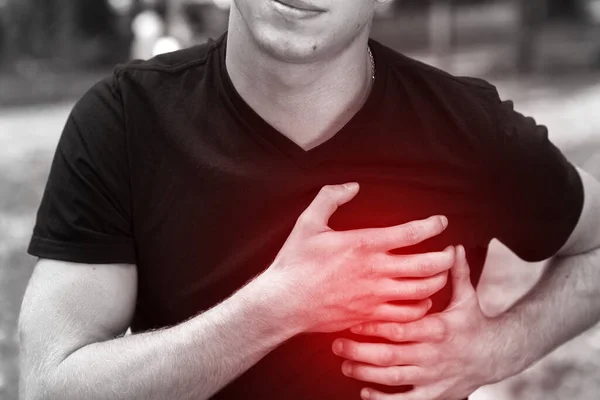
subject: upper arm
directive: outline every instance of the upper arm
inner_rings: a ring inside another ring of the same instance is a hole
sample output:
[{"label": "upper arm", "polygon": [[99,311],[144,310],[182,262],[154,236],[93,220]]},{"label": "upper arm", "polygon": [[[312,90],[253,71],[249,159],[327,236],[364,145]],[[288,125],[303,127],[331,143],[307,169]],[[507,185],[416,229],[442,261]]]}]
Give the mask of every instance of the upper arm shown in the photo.
[{"label": "upper arm", "polygon": [[94,264],[136,263],[133,233],[133,206],[130,169],[129,145],[122,102],[117,77],[112,77],[101,81],[90,89],[75,105],[66,122],[54,155],[49,175],[39,208],[28,251],[32,255],[42,258]]},{"label": "upper arm", "polygon": [[74,351],[89,344],[108,340],[124,334],[129,326],[134,312],[137,289],[137,274],[135,265],[127,264],[82,264],[51,260],[40,259],[33,272],[24,296],[19,317],[19,334],[21,350],[21,364],[23,380],[27,386],[36,385],[32,380],[42,378]]},{"label": "upper arm", "polygon": [[23,383],[27,389],[36,387],[52,369],[71,353],[86,345],[119,336],[127,330],[134,311],[137,287],[136,256],[133,232],[133,208],[131,194],[128,141],[122,97],[117,74],[96,84],[76,103],[65,125],[55,153],[47,183],[38,212],[28,252],[40,259],[35,268],[24,297],[19,322]]},{"label": "upper arm", "polygon": [[489,202],[491,208],[486,217],[486,228],[489,232],[488,237],[498,239],[522,259],[529,262],[538,262],[551,258],[567,245],[572,251],[576,251],[575,245],[582,248],[589,244],[589,238],[584,239],[587,243],[582,242],[581,227],[589,233],[593,224],[587,212],[593,204],[590,200],[594,196],[593,183],[589,176],[577,169],[549,139],[547,128],[534,120],[515,111],[512,102],[501,102],[497,108],[497,130],[492,134],[486,136],[484,170],[488,178]]},{"label": "upper arm", "polygon": [[590,174],[580,168],[576,168],[583,184],[584,194],[584,205],[578,223],[565,244],[557,254],[561,256],[569,256],[583,253],[600,248],[600,183]]}]

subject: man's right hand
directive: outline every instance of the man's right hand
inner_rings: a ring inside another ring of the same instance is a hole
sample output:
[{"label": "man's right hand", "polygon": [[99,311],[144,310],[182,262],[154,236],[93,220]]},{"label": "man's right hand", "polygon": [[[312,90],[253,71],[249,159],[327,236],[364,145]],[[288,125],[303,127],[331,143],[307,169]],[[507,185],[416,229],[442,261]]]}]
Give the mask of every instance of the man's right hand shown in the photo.
[{"label": "man's right hand", "polygon": [[[448,272],[455,260],[454,248],[450,247],[442,252],[402,256],[388,253],[393,249],[415,245],[444,231],[447,226],[447,218],[438,216],[397,226],[337,232],[328,227],[328,220],[339,207],[353,199],[359,191],[358,183],[343,185],[325,186],[298,219],[296,225],[270,267],[255,280],[265,283],[271,292],[276,291],[277,304],[271,304],[297,332],[336,332],[364,322],[375,321],[409,322],[422,318],[429,309],[431,296],[446,285]],[[391,301],[414,301],[406,304],[392,304]]]}]

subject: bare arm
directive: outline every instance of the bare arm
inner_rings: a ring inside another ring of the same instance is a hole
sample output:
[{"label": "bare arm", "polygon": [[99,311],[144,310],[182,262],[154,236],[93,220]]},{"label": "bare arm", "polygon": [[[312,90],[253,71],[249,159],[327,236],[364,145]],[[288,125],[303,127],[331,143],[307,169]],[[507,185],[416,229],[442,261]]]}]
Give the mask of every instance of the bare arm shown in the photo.
[{"label": "bare arm", "polygon": [[[258,285],[247,286],[224,302],[199,316],[171,328],[146,333],[120,337],[127,329],[135,304],[136,267],[132,265],[80,265],[41,259],[36,269],[24,300],[20,323],[23,381],[29,384],[26,388],[22,387],[22,398],[33,399],[198,399],[209,397],[254,364],[271,350],[292,335],[267,309],[268,291]],[[253,289],[262,290],[260,297],[254,293]]]},{"label": "bare arm", "polygon": [[[412,321],[423,317],[427,310],[427,298],[445,285],[448,271],[454,261],[454,253],[450,251],[413,256],[393,256],[386,253],[390,249],[413,245],[442,232],[446,226],[443,219],[435,217],[394,227],[348,232],[336,232],[327,227],[328,219],[339,206],[352,199],[359,189],[338,187],[325,187],[302,215],[272,265],[262,274],[219,305],[179,325],[166,329],[122,337],[130,323],[135,307],[137,275],[134,265],[85,265],[45,260],[38,263],[24,297],[19,324],[22,361],[22,399],[145,399],[206,399],[221,389],[285,340],[301,332],[333,332],[374,318],[400,321]],[[422,300],[416,304],[394,305],[386,303],[393,300]],[[423,277],[399,282],[392,278]]]},{"label": "bare arm", "polygon": [[527,368],[559,346],[582,333],[600,321],[600,183],[585,171],[578,169],[584,184],[585,198],[584,208],[577,227],[566,244],[556,257],[551,260],[538,284],[525,296],[510,309],[497,318],[498,332],[513,332],[512,339],[507,342],[505,336],[502,340],[504,344],[500,345],[501,338],[497,338],[498,348],[504,350],[508,362],[502,362],[508,368],[503,377],[509,377]]},{"label": "bare arm", "polygon": [[342,370],[345,374],[361,381],[392,385],[415,385],[415,390],[390,396],[375,390],[369,390],[371,400],[393,399],[398,400],[463,399],[482,386],[506,379],[524,370],[564,343],[585,331],[600,321],[600,184],[588,174],[580,170],[585,192],[584,208],[577,226],[566,244],[552,260],[542,280],[510,310],[494,318],[484,316],[475,290],[470,281],[470,273],[463,250],[458,251],[457,261],[452,270],[454,292],[450,306],[443,312],[427,316],[423,319],[405,324],[390,322],[374,322],[351,328],[356,333],[384,338],[397,343],[387,344],[360,342],[343,339],[336,341],[333,348],[335,353],[346,359]]}]

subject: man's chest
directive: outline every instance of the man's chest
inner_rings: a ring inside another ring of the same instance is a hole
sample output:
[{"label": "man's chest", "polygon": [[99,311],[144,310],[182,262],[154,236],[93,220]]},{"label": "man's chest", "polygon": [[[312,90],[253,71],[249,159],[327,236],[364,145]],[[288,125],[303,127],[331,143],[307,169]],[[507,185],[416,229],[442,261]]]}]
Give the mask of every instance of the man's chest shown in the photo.
[{"label": "man's chest", "polygon": [[[426,133],[413,114],[385,112],[380,120],[370,125],[368,131],[343,130],[331,140],[308,152],[296,148],[272,130],[269,135],[248,131],[219,111],[214,115],[202,114],[188,123],[172,120],[147,121],[132,133],[131,156],[133,226],[140,276],[139,293],[164,309],[164,314],[182,318],[218,303],[268,266],[277,254],[298,218],[324,185],[359,182],[362,189],[353,200],[336,211],[328,223],[332,229],[341,230],[391,226],[442,214],[450,219],[449,229],[441,236],[409,249],[399,249],[398,252],[424,252],[441,250],[451,244],[462,244],[468,247],[487,246],[484,230],[485,218],[489,205],[480,184],[481,177],[462,142],[451,139],[458,133],[448,128],[437,136]],[[216,122],[229,120],[225,127]]]},{"label": "man's chest", "polygon": [[413,168],[410,175],[406,169],[391,165],[348,165],[343,168],[322,168],[307,172],[290,171],[284,167],[277,169],[251,165],[246,168],[218,168],[207,165],[193,168],[175,159],[170,165],[162,165],[166,173],[155,174],[152,182],[141,186],[134,193],[134,231],[140,275],[139,290],[141,296],[172,319],[164,323],[175,323],[218,303],[269,266],[290,233],[297,219],[324,185],[358,181],[362,189],[353,200],[336,211],[328,223],[332,229],[341,230],[391,226],[442,214],[448,216],[450,223],[448,230],[441,236],[409,249],[397,249],[398,253],[438,251],[451,244],[463,244],[469,247],[476,247],[486,242],[477,219],[485,213],[485,206],[475,197],[466,177],[450,176],[447,170],[436,171],[425,165],[422,169]]}]

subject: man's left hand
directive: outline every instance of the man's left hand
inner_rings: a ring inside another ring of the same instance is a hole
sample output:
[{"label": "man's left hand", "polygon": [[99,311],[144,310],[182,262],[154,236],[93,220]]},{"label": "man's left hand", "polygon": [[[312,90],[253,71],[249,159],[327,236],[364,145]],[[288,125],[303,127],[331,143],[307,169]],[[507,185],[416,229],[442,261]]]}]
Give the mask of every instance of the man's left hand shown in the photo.
[{"label": "man's left hand", "polygon": [[456,262],[452,269],[453,297],[449,306],[444,312],[427,316],[420,320],[409,323],[380,322],[356,326],[350,330],[358,334],[385,338],[398,344],[360,343],[345,339],[338,339],[333,344],[334,353],[346,359],[341,370],[346,376],[363,381],[393,386],[414,385],[414,389],[408,393],[387,394],[368,388],[361,390],[362,399],[379,400],[462,400],[480,387],[503,379],[496,364],[498,347],[493,338],[497,330],[492,319],[484,316],[476,292],[471,282],[464,246],[457,246]]}]

